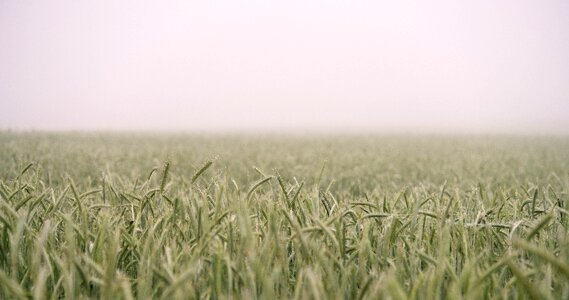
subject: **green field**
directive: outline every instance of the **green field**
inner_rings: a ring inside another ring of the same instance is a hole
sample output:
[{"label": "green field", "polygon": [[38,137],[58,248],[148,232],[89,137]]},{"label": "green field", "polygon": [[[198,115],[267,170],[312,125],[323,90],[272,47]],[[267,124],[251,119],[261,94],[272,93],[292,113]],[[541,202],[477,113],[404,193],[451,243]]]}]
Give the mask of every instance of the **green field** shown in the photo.
[{"label": "green field", "polygon": [[91,298],[114,299],[256,299],[294,298],[299,299],[471,299],[505,298],[568,299],[569,295],[569,137],[476,136],[256,135],[125,133],[26,133],[0,132],[0,299],[80,299]]}]

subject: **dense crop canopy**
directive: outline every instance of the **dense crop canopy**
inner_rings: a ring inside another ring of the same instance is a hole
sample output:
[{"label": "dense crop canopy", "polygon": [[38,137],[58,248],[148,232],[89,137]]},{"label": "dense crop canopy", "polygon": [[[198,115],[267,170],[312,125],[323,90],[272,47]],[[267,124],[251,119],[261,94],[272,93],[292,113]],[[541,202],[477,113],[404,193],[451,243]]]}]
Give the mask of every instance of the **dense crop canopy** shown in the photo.
[{"label": "dense crop canopy", "polygon": [[569,198],[569,140],[564,138],[510,137],[366,137],[218,136],[137,134],[29,134],[5,132],[0,134],[0,298],[102,298],[106,299],[161,298],[253,298],[375,299],[383,296],[395,299],[484,298],[569,298]]}]

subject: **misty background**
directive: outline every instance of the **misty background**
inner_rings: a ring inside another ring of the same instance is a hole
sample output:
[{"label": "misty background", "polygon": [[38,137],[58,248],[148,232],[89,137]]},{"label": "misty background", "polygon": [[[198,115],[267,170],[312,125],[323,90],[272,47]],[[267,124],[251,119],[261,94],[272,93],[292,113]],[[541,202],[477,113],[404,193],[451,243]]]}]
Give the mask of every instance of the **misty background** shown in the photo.
[{"label": "misty background", "polygon": [[568,134],[569,127],[569,1],[333,1],[19,1],[5,0],[0,2],[0,129],[33,130],[204,130],[208,131],[287,130],[377,131],[396,132],[475,132]]}]

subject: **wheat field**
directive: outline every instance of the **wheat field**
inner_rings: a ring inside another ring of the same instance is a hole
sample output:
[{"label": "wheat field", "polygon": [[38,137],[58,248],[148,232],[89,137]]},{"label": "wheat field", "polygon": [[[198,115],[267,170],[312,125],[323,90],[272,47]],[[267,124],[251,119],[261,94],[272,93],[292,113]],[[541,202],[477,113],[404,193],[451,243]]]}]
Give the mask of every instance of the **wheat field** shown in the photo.
[{"label": "wheat field", "polygon": [[140,133],[22,133],[0,132],[0,298],[7,299],[414,299],[569,299],[569,138],[551,136],[323,135]]}]

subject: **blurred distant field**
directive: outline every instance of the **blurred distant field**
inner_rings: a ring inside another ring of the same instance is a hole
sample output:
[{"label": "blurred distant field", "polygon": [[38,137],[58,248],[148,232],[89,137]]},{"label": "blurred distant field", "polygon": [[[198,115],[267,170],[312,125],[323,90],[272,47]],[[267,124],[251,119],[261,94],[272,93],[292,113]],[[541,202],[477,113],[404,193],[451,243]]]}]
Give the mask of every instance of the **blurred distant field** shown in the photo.
[{"label": "blurred distant field", "polygon": [[569,298],[569,196],[569,137],[502,136],[256,135],[125,133],[25,133],[1,132],[0,143],[0,298],[123,298],[255,298],[374,299],[387,296],[393,299],[446,298]]}]

